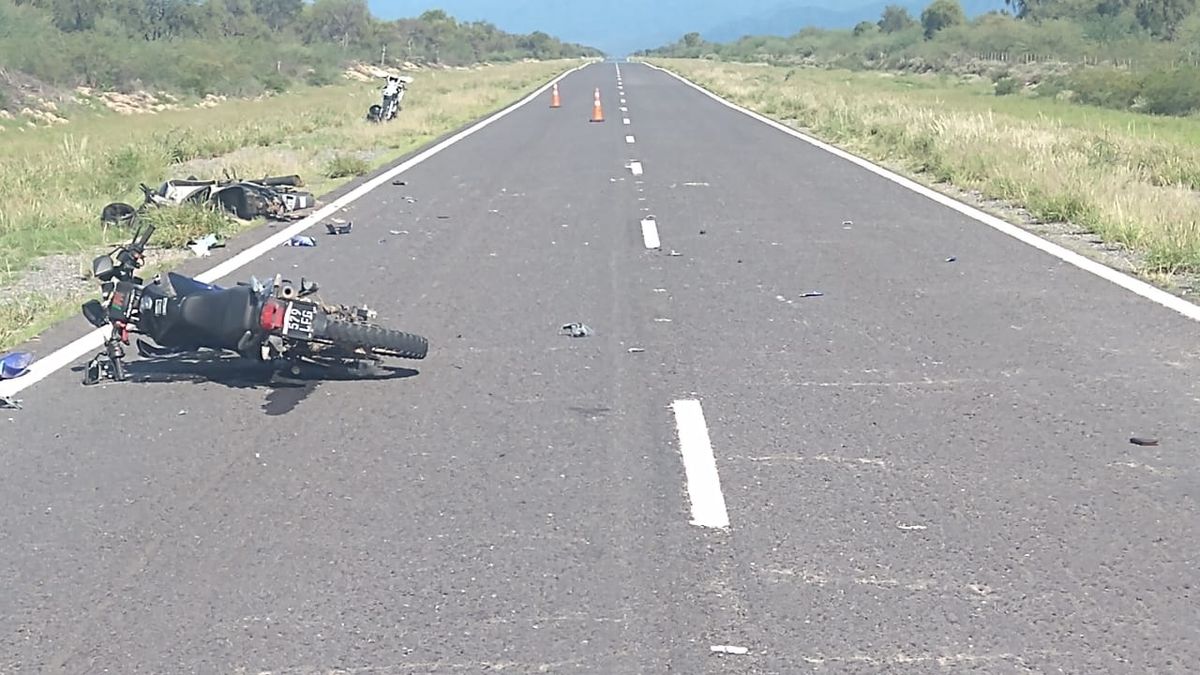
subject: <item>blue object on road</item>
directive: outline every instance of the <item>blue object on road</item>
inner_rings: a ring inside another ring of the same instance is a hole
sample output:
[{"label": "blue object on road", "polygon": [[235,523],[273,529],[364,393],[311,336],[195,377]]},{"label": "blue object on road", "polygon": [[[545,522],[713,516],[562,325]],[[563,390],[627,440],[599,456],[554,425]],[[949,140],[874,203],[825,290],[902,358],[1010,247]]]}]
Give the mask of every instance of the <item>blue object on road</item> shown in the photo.
[{"label": "blue object on road", "polygon": [[17,378],[23,375],[28,371],[28,366],[33,362],[33,355],[28,352],[12,352],[0,358],[0,380]]}]

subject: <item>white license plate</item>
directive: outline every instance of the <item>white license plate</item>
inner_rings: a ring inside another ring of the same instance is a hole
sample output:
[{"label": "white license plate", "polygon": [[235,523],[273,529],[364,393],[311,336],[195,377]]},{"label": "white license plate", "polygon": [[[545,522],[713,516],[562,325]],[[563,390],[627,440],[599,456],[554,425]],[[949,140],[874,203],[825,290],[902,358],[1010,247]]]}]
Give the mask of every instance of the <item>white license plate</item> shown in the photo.
[{"label": "white license plate", "polygon": [[284,336],[309,340],[313,339],[313,323],[316,311],[316,306],[309,303],[290,301],[285,313],[284,328]]}]

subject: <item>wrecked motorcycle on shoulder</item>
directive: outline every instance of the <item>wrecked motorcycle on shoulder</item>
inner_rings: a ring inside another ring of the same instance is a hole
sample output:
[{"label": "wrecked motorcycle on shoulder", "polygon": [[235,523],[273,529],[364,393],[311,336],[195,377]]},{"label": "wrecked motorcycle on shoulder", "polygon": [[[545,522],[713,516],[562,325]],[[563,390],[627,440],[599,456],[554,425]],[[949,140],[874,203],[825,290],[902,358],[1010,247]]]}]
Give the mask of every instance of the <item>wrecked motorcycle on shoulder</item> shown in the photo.
[{"label": "wrecked motorcycle on shoulder", "polygon": [[134,273],[143,266],[146,245],[155,228],[151,222],[138,226],[131,242],[93,260],[92,273],[101,282],[102,300],[90,300],[81,307],[84,317],[97,328],[112,326],[103,348],[88,364],[82,381],[86,386],[106,379],[126,381],[124,345],[129,345],[131,332],[152,340],[137,339],[137,349],[143,357],[169,357],[206,350],[232,352],[242,357],[271,364],[273,368],[298,376],[300,363],[355,368],[367,367],[381,361],[384,356],[418,360],[426,357],[428,346],[427,338],[370,323],[376,313],[366,307],[331,306],[316,300],[317,283],[302,279],[297,288],[277,274],[269,286],[252,279],[227,289],[172,272],[145,282]]}]

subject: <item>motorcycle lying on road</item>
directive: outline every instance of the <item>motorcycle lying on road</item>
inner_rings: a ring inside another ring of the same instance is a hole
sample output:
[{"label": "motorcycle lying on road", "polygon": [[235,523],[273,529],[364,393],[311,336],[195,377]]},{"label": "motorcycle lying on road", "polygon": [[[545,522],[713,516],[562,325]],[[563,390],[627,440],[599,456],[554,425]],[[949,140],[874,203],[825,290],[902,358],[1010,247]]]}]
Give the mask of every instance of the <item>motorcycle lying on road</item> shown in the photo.
[{"label": "motorcycle lying on road", "polygon": [[428,348],[427,338],[371,324],[376,315],[369,307],[330,306],[314,299],[318,284],[302,278],[298,288],[277,274],[269,286],[254,279],[225,289],[172,272],[152,278],[148,284],[134,273],[144,265],[146,245],[155,228],[151,222],[139,225],[131,242],[93,260],[92,273],[101,282],[102,298],[82,304],[82,314],[93,326],[113,328],[101,351],[88,363],[82,384],[92,385],[104,378],[126,381],[124,345],[129,345],[131,332],[153,340],[153,345],[139,338],[136,347],[143,357],[168,357],[205,350],[234,352],[241,357],[271,364],[272,368],[299,375],[302,362],[331,367],[370,368],[385,356],[419,360],[425,358]]}]

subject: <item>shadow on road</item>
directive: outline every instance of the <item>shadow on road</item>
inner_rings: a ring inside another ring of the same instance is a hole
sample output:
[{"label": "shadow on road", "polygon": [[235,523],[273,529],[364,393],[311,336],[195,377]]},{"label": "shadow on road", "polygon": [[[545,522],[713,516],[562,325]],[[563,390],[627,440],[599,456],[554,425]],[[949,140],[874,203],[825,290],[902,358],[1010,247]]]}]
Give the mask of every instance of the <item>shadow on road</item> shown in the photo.
[{"label": "shadow on road", "polygon": [[[287,414],[316,390],[320,383],[328,381],[374,381],[404,379],[418,375],[419,371],[407,368],[372,365],[368,368],[353,369],[348,367],[301,364],[299,375],[284,374],[273,370],[270,365],[233,356],[200,353],[162,358],[143,358],[127,362],[125,368],[128,380],[121,385],[185,383],[215,383],[233,389],[268,390],[262,410],[269,416]],[[86,366],[80,364],[71,370],[81,374]]]}]

